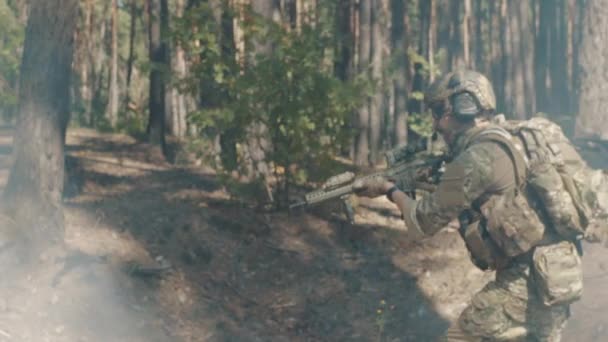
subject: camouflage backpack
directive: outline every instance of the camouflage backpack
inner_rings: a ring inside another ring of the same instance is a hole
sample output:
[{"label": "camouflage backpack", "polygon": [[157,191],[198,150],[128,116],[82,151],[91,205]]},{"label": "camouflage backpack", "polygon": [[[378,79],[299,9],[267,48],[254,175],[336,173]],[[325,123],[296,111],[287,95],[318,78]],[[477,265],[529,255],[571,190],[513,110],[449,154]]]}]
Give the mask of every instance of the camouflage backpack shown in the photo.
[{"label": "camouflage backpack", "polygon": [[545,218],[559,235],[568,240],[578,240],[585,236],[586,231],[592,221],[604,212],[598,201],[598,194],[589,182],[590,169],[572,145],[559,126],[551,121],[541,117],[537,117],[524,121],[517,121],[505,120],[503,115],[497,115],[493,121],[512,135],[515,148],[522,152],[527,166],[527,173],[526,184],[535,201],[539,203],[540,210]]}]

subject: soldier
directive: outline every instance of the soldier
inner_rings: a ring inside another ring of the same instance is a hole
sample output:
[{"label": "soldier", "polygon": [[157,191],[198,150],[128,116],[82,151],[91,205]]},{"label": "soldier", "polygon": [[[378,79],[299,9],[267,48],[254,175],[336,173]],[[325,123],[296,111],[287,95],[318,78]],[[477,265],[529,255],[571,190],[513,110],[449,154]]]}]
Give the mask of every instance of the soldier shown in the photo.
[{"label": "soldier", "polygon": [[523,185],[526,181],[528,161],[513,142],[513,137],[505,130],[491,123],[491,119],[495,113],[495,97],[490,82],[482,75],[474,71],[462,70],[445,74],[430,86],[425,95],[425,102],[432,111],[434,130],[442,135],[450,150],[451,161],[447,165],[436,191],[418,200],[411,199],[391,181],[374,179],[353,184],[359,196],[374,197],[385,195],[399,208],[409,230],[425,235],[432,235],[457,218],[460,223],[460,230],[473,261],[479,268],[496,270],[496,278],[473,297],[470,303],[446,334],[447,341],[559,341],[562,330],[569,316],[569,304],[580,297],[582,289],[582,273],[579,252],[573,243],[555,233],[539,216],[527,196],[522,195]]}]

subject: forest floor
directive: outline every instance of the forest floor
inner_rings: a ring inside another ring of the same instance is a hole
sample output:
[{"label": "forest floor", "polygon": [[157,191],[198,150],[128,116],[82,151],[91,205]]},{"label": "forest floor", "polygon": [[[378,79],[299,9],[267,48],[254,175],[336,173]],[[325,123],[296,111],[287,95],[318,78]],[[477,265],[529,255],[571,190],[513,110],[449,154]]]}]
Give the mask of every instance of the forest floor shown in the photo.
[{"label": "forest floor", "polygon": [[[261,212],[228,194],[209,169],[170,165],[155,157],[148,146],[123,135],[103,134],[88,130],[69,130],[67,142],[71,170],[65,203],[67,255],[59,256],[40,255],[37,267],[11,272],[0,279],[0,341],[59,341],[63,342],[108,341],[142,342],[173,341],[435,341],[466,305],[468,298],[494,276],[477,270],[471,263],[459,235],[450,228],[422,241],[413,241],[404,230],[403,224],[391,204],[385,199],[361,201],[354,224],[347,223],[338,212],[328,206],[290,215],[280,212]],[[608,250],[594,244],[586,247],[585,264],[586,289],[583,300],[575,306],[563,341],[605,341],[608,334]],[[4,185],[10,163],[10,129],[2,129],[0,133],[0,185]]]}]

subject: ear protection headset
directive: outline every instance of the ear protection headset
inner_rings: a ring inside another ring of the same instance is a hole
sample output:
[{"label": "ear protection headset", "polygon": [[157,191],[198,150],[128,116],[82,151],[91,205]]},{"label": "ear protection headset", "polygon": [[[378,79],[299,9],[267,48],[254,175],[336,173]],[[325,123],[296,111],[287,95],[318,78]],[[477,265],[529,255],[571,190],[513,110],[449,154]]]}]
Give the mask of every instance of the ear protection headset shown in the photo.
[{"label": "ear protection headset", "polygon": [[469,118],[474,119],[481,111],[481,107],[476,99],[473,95],[465,91],[456,93],[448,97],[449,104],[451,108],[453,115],[460,118]]}]

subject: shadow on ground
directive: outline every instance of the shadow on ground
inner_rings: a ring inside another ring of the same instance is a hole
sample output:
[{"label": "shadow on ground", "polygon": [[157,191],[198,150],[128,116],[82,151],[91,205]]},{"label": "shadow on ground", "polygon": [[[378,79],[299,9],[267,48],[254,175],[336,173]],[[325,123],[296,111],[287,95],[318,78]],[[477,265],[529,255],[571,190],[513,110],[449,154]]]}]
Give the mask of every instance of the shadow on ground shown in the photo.
[{"label": "shadow on ground", "polygon": [[[393,263],[394,251],[402,253],[412,244],[404,237],[375,225],[350,225],[342,220],[312,213],[290,216],[285,213],[256,213],[254,209],[230,198],[217,184],[212,176],[194,170],[168,167],[162,170],[145,169],[135,175],[116,175],[98,164],[92,169],[81,159],[82,169],[79,189],[66,202],[68,210],[95,213],[103,225],[112,229],[120,236],[131,236],[142,245],[149,260],[163,258],[173,265],[172,271],[159,278],[135,279],[141,295],[153,298],[164,312],[166,325],[174,340],[197,341],[238,341],[242,340],[327,341],[347,340],[358,341],[430,341],[440,336],[448,323],[438,315],[426,296],[419,290],[416,278]],[[88,139],[88,146],[96,146],[96,152],[111,152],[118,144],[103,145]],[[70,149],[83,151],[84,146]]]}]

